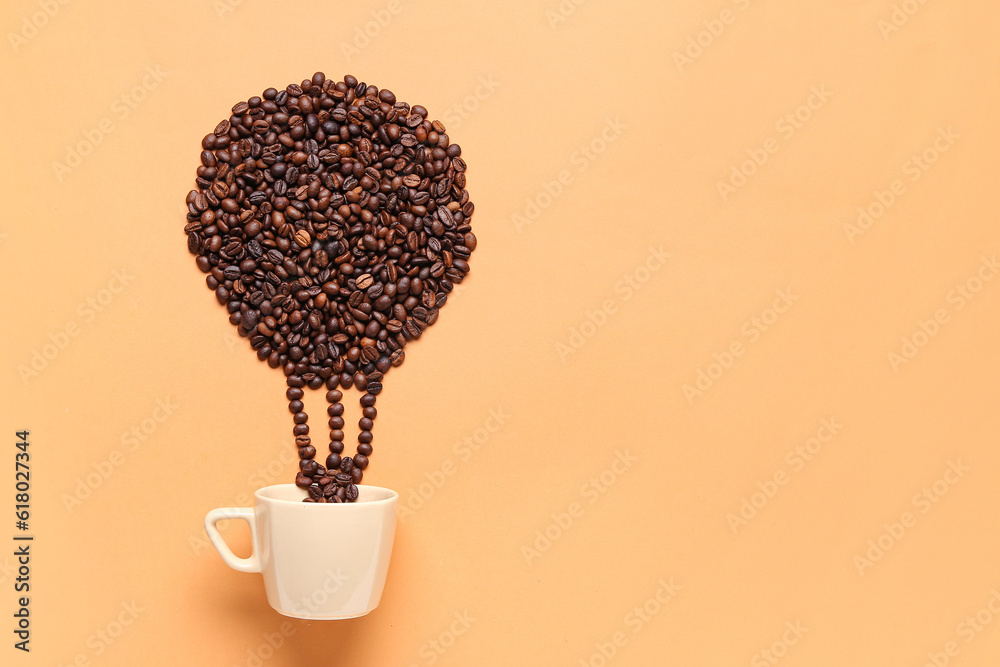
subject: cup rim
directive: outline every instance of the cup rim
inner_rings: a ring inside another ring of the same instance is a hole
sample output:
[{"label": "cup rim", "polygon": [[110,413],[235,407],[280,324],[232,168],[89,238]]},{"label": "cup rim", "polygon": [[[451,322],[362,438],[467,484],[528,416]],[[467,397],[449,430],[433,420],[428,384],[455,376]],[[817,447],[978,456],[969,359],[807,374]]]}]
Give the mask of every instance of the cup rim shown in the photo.
[{"label": "cup rim", "polygon": [[261,495],[264,491],[281,487],[298,487],[290,483],[282,483],[259,488],[254,493],[255,501],[266,501],[270,503],[287,504],[307,508],[315,507],[320,508],[333,507],[347,508],[352,507],[364,507],[395,502],[399,498],[399,494],[394,490],[382,486],[358,484],[357,487],[374,489],[390,493],[388,497],[375,500],[369,500],[358,503],[305,503],[300,500],[289,500]]}]

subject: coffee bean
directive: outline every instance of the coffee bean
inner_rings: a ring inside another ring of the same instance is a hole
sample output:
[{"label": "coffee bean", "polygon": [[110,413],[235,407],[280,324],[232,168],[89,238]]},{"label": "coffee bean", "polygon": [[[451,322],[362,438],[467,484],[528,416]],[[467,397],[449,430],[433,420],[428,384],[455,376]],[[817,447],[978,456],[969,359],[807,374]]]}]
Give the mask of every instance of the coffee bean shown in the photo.
[{"label": "coffee bean", "polygon": [[[328,466],[337,470],[342,463],[344,410],[337,386],[363,389],[358,455],[349,475],[356,485],[370,456],[375,397],[381,390],[384,373],[404,360],[403,346],[435,322],[449,292],[469,273],[469,258],[477,242],[469,224],[474,208],[465,189],[465,164],[460,146],[450,142],[443,124],[430,118],[426,108],[398,101],[392,92],[347,76],[337,82],[318,73],[282,89],[271,88],[232,107],[232,114],[202,140],[195,190],[187,192],[185,230],[189,249],[217,299],[260,359],[285,372],[294,435],[301,459],[296,483],[313,484],[325,470],[314,461],[307,416],[303,409],[304,388],[326,387],[331,422]],[[315,502],[351,501],[343,487],[330,496],[330,484],[321,484],[322,493],[306,499]]]}]

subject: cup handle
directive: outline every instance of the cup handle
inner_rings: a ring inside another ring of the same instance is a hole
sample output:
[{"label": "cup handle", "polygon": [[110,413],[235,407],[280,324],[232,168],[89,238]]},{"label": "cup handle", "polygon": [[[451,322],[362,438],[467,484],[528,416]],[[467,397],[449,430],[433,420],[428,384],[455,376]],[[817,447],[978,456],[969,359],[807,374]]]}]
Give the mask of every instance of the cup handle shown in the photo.
[{"label": "cup handle", "polygon": [[[261,572],[261,567],[257,545],[259,545],[255,512],[252,508],[220,508],[209,511],[205,519],[205,528],[210,540],[226,564],[237,571],[253,573]],[[249,558],[240,558],[234,554],[217,529],[216,523],[224,519],[241,519],[247,521],[251,530],[253,552]]]}]

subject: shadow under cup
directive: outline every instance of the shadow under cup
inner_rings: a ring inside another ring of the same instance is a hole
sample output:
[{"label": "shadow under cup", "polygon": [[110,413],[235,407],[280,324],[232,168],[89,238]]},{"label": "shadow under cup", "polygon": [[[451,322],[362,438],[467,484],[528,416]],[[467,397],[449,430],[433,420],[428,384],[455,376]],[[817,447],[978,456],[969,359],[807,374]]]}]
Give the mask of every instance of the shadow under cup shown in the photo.
[{"label": "shadow under cup", "polygon": [[[317,620],[345,619],[365,615],[377,607],[383,590],[394,538],[398,497],[396,492],[382,487],[359,485],[357,502],[338,504],[302,503],[306,491],[293,484],[279,484],[255,491],[255,508],[225,508],[213,510],[206,518],[206,530],[224,561],[236,570],[262,573],[269,604],[278,612],[289,617]],[[215,523],[224,518],[238,518],[249,521],[254,552],[249,558],[240,559],[231,552],[215,528]]]}]

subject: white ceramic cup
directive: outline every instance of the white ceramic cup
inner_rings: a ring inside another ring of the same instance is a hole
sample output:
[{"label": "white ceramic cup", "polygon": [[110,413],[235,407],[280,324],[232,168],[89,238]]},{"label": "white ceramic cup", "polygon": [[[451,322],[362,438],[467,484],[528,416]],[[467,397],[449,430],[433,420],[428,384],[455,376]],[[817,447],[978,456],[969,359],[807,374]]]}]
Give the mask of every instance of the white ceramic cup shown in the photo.
[{"label": "white ceramic cup", "polygon": [[[238,571],[262,573],[269,604],[278,612],[289,617],[316,620],[346,619],[366,615],[378,606],[384,588],[394,537],[398,499],[397,492],[382,487],[359,485],[357,502],[338,504],[302,503],[306,491],[293,484],[278,484],[255,491],[255,508],[221,508],[210,511],[205,518],[205,527],[211,541],[227,564]],[[242,519],[250,524],[253,552],[249,558],[239,558],[230,549],[218,531],[216,523],[223,519]]]}]

